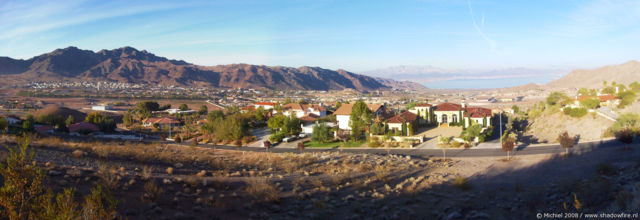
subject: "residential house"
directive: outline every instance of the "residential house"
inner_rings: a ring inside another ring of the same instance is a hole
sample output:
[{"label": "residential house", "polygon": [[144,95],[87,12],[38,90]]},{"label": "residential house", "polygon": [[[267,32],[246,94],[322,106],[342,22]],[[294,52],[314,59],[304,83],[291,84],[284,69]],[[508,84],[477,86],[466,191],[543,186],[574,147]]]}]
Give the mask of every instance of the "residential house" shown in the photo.
[{"label": "residential house", "polygon": [[34,127],[34,129],[37,133],[42,134],[53,134],[54,132],[54,127],[49,125],[38,125]]},{"label": "residential house", "polygon": [[173,127],[180,126],[180,123],[175,117],[169,116],[165,117],[152,117],[144,119],[142,122],[144,127],[161,126],[171,126]]},{"label": "residential house", "polygon": [[165,110],[167,113],[172,114],[192,114],[197,112],[194,110],[188,110],[172,109],[169,109]]},{"label": "residential house", "polygon": [[9,126],[21,126],[22,122],[23,121],[19,118],[12,116],[7,116],[6,119]]},{"label": "residential house", "polygon": [[332,128],[336,126],[336,124],[331,122],[316,122],[314,123],[304,123],[300,126],[302,127],[302,132],[300,133],[304,133],[310,135],[313,133],[313,127],[317,124],[323,123],[325,125]]},{"label": "residential house", "polygon": [[481,127],[487,127],[492,126],[491,122],[492,110],[490,109],[479,107],[468,107],[464,109],[464,119],[465,127],[469,127],[473,124],[479,124],[483,126]]},{"label": "residential house", "polygon": [[419,124],[424,124],[429,123],[433,121],[433,119],[430,115],[432,114],[432,107],[434,107],[430,104],[424,103],[419,103],[421,104],[416,104],[415,106],[408,110],[408,111],[417,115]]},{"label": "residential house", "polygon": [[253,104],[256,109],[260,107],[263,107],[263,109],[268,110],[273,109],[276,105],[276,103],[270,102],[257,102]]},{"label": "residential house", "polygon": [[290,103],[282,106],[283,115],[288,116],[294,116],[298,118],[301,118],[306,115],[314,115],[319,117],[323,117],[326,116],[326,112],[325,107],[321,105],[311,104]]},{"label": "residential house", "polygon": [[598,98],[600,102],[600,106],[615,106],[619,104],[620,103],[620,99],[610,94],[605,94],[603,95],[593,96],[579,95],[574,98],[574,102],[572,106],[571,104],[570,107],[580,107],[580,101],[591,98]]},{"label": "residential house", "polygon": [[470,126],[472,122],[480,124],[484,127],[492,126],[491,125],[492,110],[490,109],[479,107],[467,107],[463,102],[462,104],[448,103],[444,103],[436,105],[434,111],[435,117],[440,126],[448,126],[452,123],[459,125],[462,125],[466,127]]},{"label": "residential house", "polygon": [[[342,104],[340,108],[337,109],[334,113],[335,116],[336,114],[336,119],[338,122],[338,128],[344,130],[351,130],[351,127],[349,125],[351,111],[354,104],[352,103],[350,104]],[[374,118],[384,118],[385,113],[386,109],[385,105],[377,104],[366,104],[369,109],[373,112],[374,116]]]},{"label": "residential house", "polygon": [[99,131],[99,127],[97,125],[87,122],[81,122],[79,123],[75,123],[68,126],[68,131],[69,129],[70,134],[76,134],[84,132],[92,133],[93,132],[97,132]]},{"label": "residential house", "polygon": [[98,111],[104,111],[113,110],[113,107],[110,105],[95,105],[91,107],[91,110]]},{"label": "residential house", "polygon": [[416,123],[418,122],[418,115],[409,111],[405,111],[387,120],[387,125],[389,129],[395,132],[395,131],[402,130],[403,128],[403,124],[407,125],[404,129],[403,134],[409,135],[413,135]]}]

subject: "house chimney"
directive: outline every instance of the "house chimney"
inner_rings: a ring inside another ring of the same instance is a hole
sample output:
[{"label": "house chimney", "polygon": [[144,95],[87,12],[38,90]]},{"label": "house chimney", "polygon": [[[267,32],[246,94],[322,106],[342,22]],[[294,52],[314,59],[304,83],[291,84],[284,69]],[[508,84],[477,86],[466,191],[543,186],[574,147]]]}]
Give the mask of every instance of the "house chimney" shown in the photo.
[{"label": "house chimney", "polygon": [[466,108],[466,105],[464,100],[462,100],[461,105],[463,109]]},{"label": "house chimney", "polygon": [[620,93],[619,92],[619,87],[618,86],[614,87],[616,88],[616,94]]}]

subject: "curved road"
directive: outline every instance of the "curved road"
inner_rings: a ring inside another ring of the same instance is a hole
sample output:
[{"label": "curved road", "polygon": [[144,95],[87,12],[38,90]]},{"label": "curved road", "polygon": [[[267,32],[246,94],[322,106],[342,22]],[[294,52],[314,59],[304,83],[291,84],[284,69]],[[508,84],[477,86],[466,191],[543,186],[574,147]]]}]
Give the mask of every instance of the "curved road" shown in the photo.
[{"label": "curved road", "polygon": [[[306,148],[303,152],[338,152],[361,153],[378,154],[385,155],[389,153],[399,155],[406,155],[420,157],[441,157],[443,153],[441,149],[397,149],[375,148]],[[501,149],[446,149],[446,157],[483,157],[506,156],[506,152]],[[555,154],[564,152],[564,149],[559,145],[532,146],[520,145],[510,153],[513,155],[523,155],[546,154]],[[621,147],[623,144],[614,140],[607,140],[591,142],[579,143],[572,148],[569,152],[582,152],[589,151],[600,148]],[[240,148],[233,146],[225,146],[217,145],[215,149],[222,149],[248,151],[259,152],[264,152],[265,148],[248,147],[244,146]],[[269,152],[276,153],[298,153],[300,150],[293,148],[278,148],[277,146],[270,149]],[[204,145],[200,144],[199,147],[213,148],[211,144]],[[188,146],[188,143],[182,143],[182,145]]]}]

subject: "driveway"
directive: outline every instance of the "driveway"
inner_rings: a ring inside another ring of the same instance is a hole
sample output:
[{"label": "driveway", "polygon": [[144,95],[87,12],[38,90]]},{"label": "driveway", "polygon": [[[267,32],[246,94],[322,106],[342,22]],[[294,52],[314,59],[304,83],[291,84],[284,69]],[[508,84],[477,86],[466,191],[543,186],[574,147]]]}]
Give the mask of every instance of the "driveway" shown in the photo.
[{"label": "driveway", "polygon": [[416,135],[417,136],[424,136],[426,140],[426,141],[421,144],[420,144],[415,148],[424,149],[437,149],[438,139],[439,136],[452,137],[458,137],[462,131],[462,127],[435,127],[437,128],[432,128],[422,132]]},{"label": "driveway", "polygon": [[256,137],[258,141],[251,143],[247,146],[254,147],[262,147],[262,143],[265,141],[267,141],[270,135],[270,131],[269,128],[257,128],[251,130],[252,135],[256,136]]}]

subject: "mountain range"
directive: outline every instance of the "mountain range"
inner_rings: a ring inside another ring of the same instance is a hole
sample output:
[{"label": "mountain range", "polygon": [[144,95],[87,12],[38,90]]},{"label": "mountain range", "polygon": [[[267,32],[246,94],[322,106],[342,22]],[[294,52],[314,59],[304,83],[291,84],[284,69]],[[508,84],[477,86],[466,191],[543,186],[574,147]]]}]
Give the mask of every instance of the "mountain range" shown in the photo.
[{"label": "mountain range", "polygon": [[366,91],[396,89],[425,89],[422,85],[410,82],[402,82],[357,74],[343,70],[331,70],[318,67],[292,67],[237,64],[210,66],[201,66],[192,64],[179,60],[172,60],[157,56],[144,50],[140,51],[131,47],[126,47],[110,50],[101,50],[97,52],[71,47],[67,47],[37,56],[27,60],[0,57],[0,74],[8,82],[59,81],[105,81],[129,83],[143,83],[155,85],[202,86],[222,88],[284,89],[307,90],[333,90],[352,89],[360,91]]}]

